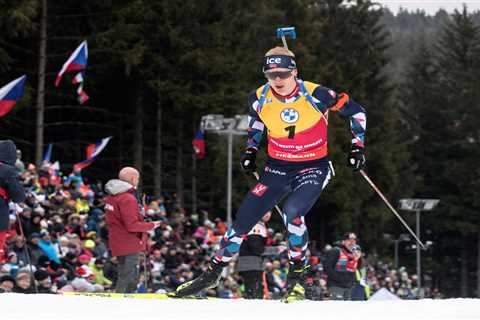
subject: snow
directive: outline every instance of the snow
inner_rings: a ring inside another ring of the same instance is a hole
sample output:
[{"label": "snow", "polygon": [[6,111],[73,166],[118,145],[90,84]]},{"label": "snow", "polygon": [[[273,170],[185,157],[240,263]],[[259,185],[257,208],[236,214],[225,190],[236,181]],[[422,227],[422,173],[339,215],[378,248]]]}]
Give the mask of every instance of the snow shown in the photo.
[{"label": "snow", "polygon": [[122,319],[148,320],[153,319],[172,319],[205,320],[223,319],[234,320],[238,319],[247,320],[279,320],[284,319],[293,320],[310,319],[333,320],[362,319],[375,320],[430,320],[480,320],[480,299],[413,300],[351,302],[337,301],[304,301],[287,304],[278,301],[264,300],[183,300],[169,299],[165,300],[66,296],[56,295],[44,295],[0,294],[0,311],[3,319],[15,320],[32,319],[38,320],[49,319],[67,320]]}]

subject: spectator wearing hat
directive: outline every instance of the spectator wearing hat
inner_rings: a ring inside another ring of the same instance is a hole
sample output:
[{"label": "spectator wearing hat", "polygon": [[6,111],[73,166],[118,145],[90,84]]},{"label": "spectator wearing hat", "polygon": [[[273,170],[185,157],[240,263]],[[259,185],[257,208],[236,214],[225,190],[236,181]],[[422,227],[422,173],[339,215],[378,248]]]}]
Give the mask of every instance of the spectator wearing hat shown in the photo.
[{"label": "spectator wearing hat", "polygon": [[37,287],[38,293],[51,294],[56,293],[52,291],[52,283],[51,278],[49,272],[43,269],[38,269],[38,270],[34,272],[34,278],[37,282]]},{"label": "spectator wearing hat", "polygon": [[106,277],[105,277],[103,269],[105,265],[105,259],[103,258],[96,258],[95,261],[90,262],[89,266],[92,271],[94,272],[95,276],[95,283],[101,285],[105,288],[107,288],[111,287],[112,283],[113,282]]},{"label": "spectator wearing hat", "polygon": [[78,262],[77,260],[78,260],[77,256],[73,253],[72,252],[68,252],[61,260],[61,268],[64,270],[66,279],[70,281],[74,279],[75,275],[75,270],[77,266]]},{"label": "spectator wearing hat", "polygon": [[21,236],[16,236],[13,241],[10,248],[10,251],[14,251],[17,256],[19,266],[24,266],[28,264],[28,261],[27,256],[25,250],[25,239]]},{"label": "spectator wearing hat", "polygon": [[151,222],[145,222],[143,217],[142,206],[138,201],[136,190],[140,177],[139,173],[136,169],[129,167],[125,167],[119,171],[119,179],[110,180],[104,188],[109,195],[106,200],[105,208],[106,212],[106,220],[109,232],[109,246],[113,256],[118,256],[118,282],[117,280],[115,291],[121,293],[130,293],[135,291],[138,278],[138,269],[137,267],[140,253],[146,251],[147,239],[147,231],[153,230],[161,224],[157,221]]},{"label": "spectator wearing hat", "polygon": [[15,277],[20,267],[18,263],[18,258],[15,252],[13,251],[9,251],[7,254],[7,263],[3,266],[8,269],[11,276]]},{"label": "spectator wearing hat", "polygon": [[42,229],[41,224],[42,217],[40,213],[37,211],[31,211],[30,218],[23,223],[24,232],[26,236],[30,236],[34,233],[40,233],[41,229]]},{"label": "spectator wearing hat", "polygon": [[95,236],[93,239],[93,240],[95,243],[95,247],[93,250],[93,252],[94,256],[99,257],[104,257],[104,258],[108,256],[108,249],[106,245],[106,241],[100,237]]},{"label": "spectator wearing hat", "polygon": [[240,247],[237,269],[244,282],[245,289],[244,298],[249,299],[263,299],[263,287],[262,283],[263,269],[262,259],[261,256],[265,249],[265,244],[267,236],[267,231],[266,222],[268,222],[271,216],[271,212],[267,212],[263,217],[260,222],[257,223],[247,235]]},{"label": "spectator wearing hat", "polygon": [[38,242],[38,246],[49,259],[49,260],[54,262],[58,264],[60,264],[60,260],[57,253],[57,250],[51,240],[51,239],[50,235],[47,230],[43,230],[39,233],[40,238]]},{"label": "spectator wearing hat", "polygon": [[28,246],[29,251],[30,255],[30,258],[32,265],[36,265],[40,256],[44,255],[44,254],[43,250],[39,247],[39,243],[40,237],[41,239],[40,233],[35,232],[30,235],[30,238]]},{"label": "spectator wearing hat", "polygon": [[85,264],[83,265],[88,265],[91,261],[92,257],[86,254],[82,254],[78,256],[78,264],[82,265]]},{"label": "spectator wearing hat", "polygon": [[6,238],[9,227],[10,219],[9,202],[11,201],[17,203],[23,202],[26,196],[23,188],[20,182],[15,164],[17,159],[15,144],[10,140],[0,141],[0,161],[1,165],[0,168],[0,263],[5,262]]},{"label": "spectator wearing hat", "polygon": [[93,271],[86,265],[82,265],[76,269],[76,275],[75,279],[70,283],[74,291],[79,292],[103,292],[104,290],[103,286],[95,283],[95,275]]},{"label": "spectator wearing hat", "polygon": [[335,246],[326,253],[324,267],[328,277],[328,281],[327,282],[330,293],[333,300],[351,300],[351,292],[355,282],[356,272],[361,254],[360,247],[356,245],[357,241],[357,237],[355,233],[349,232],[343,235],[341,243]]},{"label": "spectator wearing hat", "polygon": [[86,239],[88,240],[84,240],[82,244],[82,249],[81,254],[83,255],[87,255],[91,258],[93,258],[95,256],[93,251],[96,245],[94,241],[90,239]]},{"label": "spectator wearing hat", "polygon": [[12,291],[12,292],[17,293],[30,294],[35,293],[35,291],[32,285],[32,278],[29,272],[21,270],[17,274],[15,278],[15,285]]},{"label": "spectator wearing hat", "polygon": [[84,235],[84,231],[81,224],[81,218],[79,214],[75,213],[71,214],[68,218],[68,224],[66,227],[67,232],[70,233],[76,234],[81,237]]},{"label": "spectator wearing hat", "polygon": [[15,285],[15,278],[9,275],[5,275],[0,277],[0,293],[7,293],[12,292],[13,289]]},{"label": "spectator wearing hat", "polygon": [[16,151],[16,155],[15,168],[19,171],[17,172],[23,173],[25,170],[25,165],[23,161],[22,160],[22,151],[18,149]]},{"label": "spectator wearing hat", "polygon": [[58,253],[59,258],[63,258],[69,251],[69,246],[68,246],[70,242],[69,240],[66,236],[62,236],[58,238],[59,245],[58,246]]}]

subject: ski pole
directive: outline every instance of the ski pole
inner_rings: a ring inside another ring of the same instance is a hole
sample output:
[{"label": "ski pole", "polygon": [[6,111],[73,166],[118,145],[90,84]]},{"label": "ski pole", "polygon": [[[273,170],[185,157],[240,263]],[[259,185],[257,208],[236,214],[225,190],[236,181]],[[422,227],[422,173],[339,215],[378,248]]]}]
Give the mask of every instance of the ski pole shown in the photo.
[{"label": "ski pole", "polygon": [[368,183],[376,192],[384,202],[387,206],[395,215],[410,233],[415,239],[420,246],[425,250],[426,248],[425,246],[404,220],[400,215],[390,203],[388,200],[377,187],[363,170],[358,170]]},{"label": "ski pole", "polygon": [[[282,210],[280,209],[278,205],[275,205],[275,208],[280,216],[282,217],[282,220],[285,220]],[[254,175],[257,181],[261,180],[260,179],[259,175],[257,171],[253,171],[253,175]]]},{"label": "ski pole", "polygon": [[26,256],[29,267],[30,275],[32,279],[35,292],[35,293],[39,293],[37,285],[34,276],[33,268],[32,266],[31,259],[28,247],[27,239],[24,233],[21,218],[17,210],[17,208],[15,208],[15,213],[17,218],[18,224],[19,229],[21,237],[24,239],[24,252]]}]

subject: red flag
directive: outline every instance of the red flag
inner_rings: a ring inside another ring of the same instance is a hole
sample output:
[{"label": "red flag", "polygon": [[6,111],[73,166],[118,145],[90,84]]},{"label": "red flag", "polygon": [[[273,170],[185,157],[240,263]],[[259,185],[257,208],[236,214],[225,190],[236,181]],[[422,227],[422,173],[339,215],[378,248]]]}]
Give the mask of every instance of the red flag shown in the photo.
[{"label": "red flag", "polygon": [[192,142],[193,148],[197,157],[197,158],[202,159],[205,157],[205,143],[203,130],[199,129],[196,133],[196,134]]}]

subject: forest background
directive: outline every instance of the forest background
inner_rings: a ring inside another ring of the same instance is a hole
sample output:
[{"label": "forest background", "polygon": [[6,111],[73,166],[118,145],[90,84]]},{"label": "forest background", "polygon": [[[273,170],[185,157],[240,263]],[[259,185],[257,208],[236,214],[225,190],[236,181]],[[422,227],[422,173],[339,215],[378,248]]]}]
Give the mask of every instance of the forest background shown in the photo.
[{"label": "forest background", "polygon": [[[26,73],[28,77],[25,96],[10,114],[0,119],[0,139],[14,139],[26,162],[40,163],[47,144],[53,143],[52,161],[59,160],[64,174],[70,174],[73,164],[84,159],[86,145],[112,135],[112,141],[93,164],[81,172],[86,180],[103,182],[113,177],[121,166],[132,165],[142,170],[142,190],[152,196],[164,195],[175,198],[188,212],[207,210],[211,216],[225,218],[226,202],[227,143],[225,136],[206,133],[207,150],[205,159],[195,159],[191,143],[203,114],[222,114],[228,117],[247,112],[246,95],[265,82],[261,70],[263,55],[269,48],[281,44],[274,34],[278,26],[296,26],[297,39],[288,43],[296,54],[301,78],[347,93],[366,108],[368,117],[366,142],[367,172],[394,204],[401,198],[438,198],[441,202],[434,211],[422,214],[422,239],[432,244],[423,254],[423,269],[432,283],[450,296],[480,296],[479,160],[480,68],[480,14],[465,8],[452,14],[441,10],[431,17],[422,12],[400,11],[396,16],[369,1],[307,0],[234,1],[142,0],[93,1],[0,0],[0,86]],[[321,248],[347,230],[356,230],[366,252],[383,260],[393,260],[393,243],[405,230],[361,177],[345,167],[350,138],[347,122],[332,114],[329,132],[330,155],[335,164],[336,176],[307,217],[312,243]],[[80,107],[69,76],[55,89],[54,80],[64,61],[83,40],[88,40],[89,56],[84,89],[91,99]],[[240,171],[238,160],[244,148],[244,137],[234,140],[233,209],[237,206],[254,180]],[[400,242],[400,263],[414,272],[415,258],[414,242]],[[412,227],[415,220],[413,213],[401,212]],[[262,151],[259,164],[266,158]]]}]

